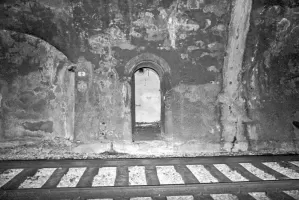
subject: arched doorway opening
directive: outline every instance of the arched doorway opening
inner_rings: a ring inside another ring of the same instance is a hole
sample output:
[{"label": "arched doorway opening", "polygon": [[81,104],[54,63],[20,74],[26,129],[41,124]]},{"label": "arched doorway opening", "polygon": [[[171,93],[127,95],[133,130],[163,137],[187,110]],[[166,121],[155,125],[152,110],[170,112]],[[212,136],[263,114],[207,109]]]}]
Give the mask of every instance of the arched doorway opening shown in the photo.
[{"label": "arched doorway opening", "polygon": [[134,108],[135,116],[133,120],[135,121],[133,129],[133,141],[152,140],[159,140],[161,136],[161,107],[162,103],[161,94],[161,83],[159,75],[156,71],[145,64],[141,64],[134,73],[133,78],[134,90],[133,94],[134,102]]},{"label": "arched doorway opening", "polygon": [[130,117],[129,121],[131,122],[131,126],[125,126],[125,130],[131,130],[130,134],[129,132],[124,132],[125,136],[124,135],[125,140],[134,140],[133,136],[135,132],[136,123],[135,100],[135,72],[142,68],[148,68],[152,70],[157,74],[159,78],[160,88],[160,98],[161,102],[160,107],[160,132],[161,140],[168,140],[172,138],[173,130],[172,131],[173,124],[172,120],[171,97],[171,88],[170,76],[171,78],[170,72],[171,74],[170,68],[167,62],[162,58],[158,56],[151,53],[143,53],[134,57],[125,65],[125,69],[124,73],[126,77],[125,78],[130,85],[130,89],[131,93],[130,97],[127,102],[130,103]]}]

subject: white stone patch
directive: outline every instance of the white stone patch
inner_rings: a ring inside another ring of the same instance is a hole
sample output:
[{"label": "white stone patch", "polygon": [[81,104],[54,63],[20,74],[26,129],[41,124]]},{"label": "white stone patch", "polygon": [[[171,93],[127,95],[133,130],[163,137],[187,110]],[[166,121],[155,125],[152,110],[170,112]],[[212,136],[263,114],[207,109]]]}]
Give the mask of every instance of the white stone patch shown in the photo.
[{"label": "white stone patch", "polygon": [[211,173],[207,170],[201,165],[187,165],[187,167],[194,175],[200,183],[207,183],[218,182],[218,180],[210,174]]},{"label": "white stone patch", "polygon": [[280,166],[278,163],[274,162],[263,162],[263,164],[267,166],[284,175],[292,179],[299,179],[299,173],[298,173],[295,171],[291,169]]},{"label": "white stone patch", "polygon": [[93,187],[102,186],[114,186],[115,181],[116,177],[116,167],[101,167],[103,168],[99,168],[99,170],[98,174],[94,177],[92,185]]},{"label": "white stone patch", "polygon": [[193,196],[167,196],[167,198],[166,196],[167,200],[194,200]]},{"label": "white stone patch", "polygon": [[266,196],[265,192],[256,192],[252,193],[249,193],[249,195],[250,195],[256,199],[257,200],[272,200],[270,198]]},{"label": "white stone patch", "polygon": [[63,176],[61,180],[57,186],[58,187],[75,187],[83,174],[86,169],[87,168],[70,168],[68,172]]},{"label": "white stone patch", "polygon": [[278,180],[275,177],[267,173],[262,170],[261,170],[258,168],[257,168],[250,163],[241,163],[239,164],[243,166],[243,167],[254,175],[263,180]]},{"label": "white stone patch", "polygon": [[56,168],[41,168],[43,169],[39,169],[35,175],[31,177],[27,177],[27,179],[18,187],[21,188],[38,188],[42,187],[44,183],[48,180],[51,175],[52,175]]},{"label": "white stone patch", "polygon": [[24,169],[9,169],[5,170],[1,175],[0,173],[0,187],[1,187],[11,180],[14,177],[22,171]]},{"label": "white stone patch", "polygon": [[182,178],[179,173],[177,173],[174,167],[175,166],[156,166],[158,178],[159,178],[160,184],[184,184],[184,182]]},{"label": "white stone patch", "polygon": [[145,173],[145,167],[143,166],[133,166],[135,167],[130,166],[129,168],[128,166],[129,174],[129,185],[147,185]]},{"label": "white stone patch", "polygon": [[238,200],[238,199],[235,195],[229,194],[211,194],[210,196],[215,200]]},{"label": "white stone patch", "polygon": [[292,190],[290,191],[284,191],[284,193],[285,193],[297,200],[299,200],[299,190]]},{"label": "white stone patch", "polygon": [[215,72],[215,73],[220,71],[214,66],[210,66],[210,68],[209,66],[207,70],[211,72]]},{"label": "white stone patch", "polygon": [[232,181],[236,182],[241,181],[248,181],[248,179],[247,179],[237,172],[229,168],[227,165],[223,164],[214,164],[215,167],[222,173]]}]

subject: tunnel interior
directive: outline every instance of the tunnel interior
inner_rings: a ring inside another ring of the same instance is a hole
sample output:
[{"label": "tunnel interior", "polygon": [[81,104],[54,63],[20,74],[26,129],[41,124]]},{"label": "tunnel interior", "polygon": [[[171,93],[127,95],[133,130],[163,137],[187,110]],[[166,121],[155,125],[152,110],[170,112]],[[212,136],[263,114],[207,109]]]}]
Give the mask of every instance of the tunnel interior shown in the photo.
[{"label": "tunnel interior", "polygon": [[101,156],[108,152],[137,156],[220,155],[279,153],[297,153],[299,149],[299,39],[298,0],[265,1],[257,0],[161,0],[157,1],[119,0],[90,0],[62,1],[36,0],[20,1],[0,1],[0,26],[0,158],[6,159],[23,158],[82,158],[86,155]]}]

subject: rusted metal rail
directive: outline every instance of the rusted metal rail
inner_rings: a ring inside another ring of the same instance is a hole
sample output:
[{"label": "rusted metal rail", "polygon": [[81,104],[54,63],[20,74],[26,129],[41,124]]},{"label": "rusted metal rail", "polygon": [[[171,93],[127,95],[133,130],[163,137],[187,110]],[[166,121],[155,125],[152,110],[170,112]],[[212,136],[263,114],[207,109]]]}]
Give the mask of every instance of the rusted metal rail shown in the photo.
[{"label": "rusted metal rail", "polygon": [[[0,199],[78,199],[106,198],[121,199],[130,199],[130,197],[152,197],[152,199],[166,200],[167,196],[191,195],[196,199],[213,199],[209,194],[226,194],[228,193],[236,195],[240,200],[255,199],[247,193],[254,192],[267,192],[267,196],[271,199],[294,199],[282,192],[285,190],[299,190],[299,179],[292,179],[262,164],[262,162],[276,162],[280,165],[299,172],[299,167],[289,162],[292,161],[299,161],[299,155],[283,155],[279,156],[244,156],[230,157],[226,156],[216,157],[176,158],[135,159],[92,160],[47,160],[25,161],[0,161],[0,173],[2,173],[7,169],[13,169],[20,168],[24,170],[0,188]],[[27,189],[19,189],[20,184],[25,181],[27,177],[33,176],[39,168],[57,168],[41,188]],[[117,167],[117,173],[114,187],[92,187],[92,182],[100,167]],[[175,170],[181,175],[185,184],[163,185],[159,183],[157,172],[155,166],[170,166],[174,166]],[[76,167],[87,167],[76,186],[72,188],[56,188],[59,182],[69,168]],[[137,186],[129,186],[128,166],[144,166],[147,181],[147,185]],[[200,183],[185,165],[202,165],[220,182],[216,183]],[[226,164],[231,169],[237,172],[250,181],[233,182],[226,176],[219,171],[213,164]],[[238,163],[249,163],[273,176],[279,180],[262,180],[245,169]]]}]

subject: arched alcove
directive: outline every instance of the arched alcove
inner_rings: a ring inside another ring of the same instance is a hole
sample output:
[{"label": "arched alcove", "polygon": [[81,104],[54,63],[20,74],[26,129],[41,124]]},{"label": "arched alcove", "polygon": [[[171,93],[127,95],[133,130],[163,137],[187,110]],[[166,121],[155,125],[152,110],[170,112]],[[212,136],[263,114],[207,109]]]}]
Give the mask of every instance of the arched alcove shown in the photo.
[{"label": "arched alcove", "polygon": [[136,119],[135,96],[135,80],[134,73],[140,69],[145,68],[153,70],[158,76],[160,80],[160,92],[161,106],[160,113],[161,111],[160,120],[160,129],[162,138],[172,136],[172,115],[171,108],[169,104],[169,96],[171,88],[170,75],[170,68],[167,62],[163,59],[153,54],[149,53],[143,53],[133,58],[126,64],[125,69],[125,76],[127,76],[131,86],[131,115],[132,129],[132,133],[134,133],[136,125]]}]

